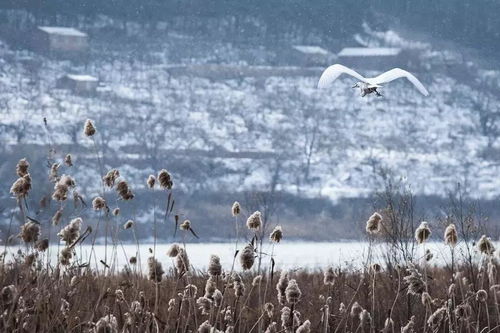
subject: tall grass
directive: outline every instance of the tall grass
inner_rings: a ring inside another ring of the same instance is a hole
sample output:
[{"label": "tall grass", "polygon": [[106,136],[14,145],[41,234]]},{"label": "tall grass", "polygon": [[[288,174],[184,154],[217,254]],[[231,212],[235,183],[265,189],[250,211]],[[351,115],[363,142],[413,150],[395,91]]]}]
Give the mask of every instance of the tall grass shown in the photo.
[{"label": "tall grass", "polygon": [[[91,121],[85,124],[84,135],[91,137],[98,162],[100,195],[92,199],[92,206],[98,219],[97,227],[93,231],[78,215],[82,210],[69,211],[68,202],[72,196],[75,205],[85,203],[76,190],[76,181],[69,175],[58,176],[57,167],[51,168],[49,184],[55,188],[51,199],[57,202],[56,211],[45,214],[49,218],[40,221],[34,218],[35,207],[29,207],[25,201],[31,190],[29,158],[19,161],[16,170],[18,177],[11,188],[22,224],[17,231],[11,220],[0,268],[0,331],[7,332],[315,332],[493,332],[500,331],[500,309],[497,301],[500,288],[497,276],[497,253],[491,240],[485,235],[476,240],[469,231],[476,227],[471,217],[464,223],[464,216],[452,215],[447,219],[443,242],[449,246],[452,262],[443,266],[432,265],[432,254],[424,247],[435,224],[423,222],[413,230],[414,217],[408,200],[397,200],[385,192],[386,205],[367,219],[366,232],[369,243],[364,267],[325,267],[324,271],[290,270],[276,270],[283,258],[275,257],[274,250],[286,236],[286,228],[277,225],[267,236],[262,231],[264,227],[260,212],[256,211],[247,218],[249,240],[241,245],[239,240],[244,232],[238,224],[242,208],[236,201],[227,214],[234,217],[235,250],[231,270],[224,270],[216,253],[212,255],[205,271],[190,265],[186,235],[191,234],[198,238],[189,219],[179,224],[179,214],[174,211],[173,178],[164,168],[155,176],[149,176],[146,183],[153,196],[153,245],[145,274],[141,269],[138,240],[133,216],[123,216],[119,207],[125,203],[133,205],[134,195],[129,184],[114,169],[105,174],[94,135],[98,134]],[[157,253],[157,223],[174,223],[173,237],[181,237],[182,245],[173,243],[167,254]],[[132,232],[137,246],[137,252],[125,254],[129,261],[122,270],[116,269],[120,232]],[[103,259],[94,249],[98,233],[105,232],[105,250]],[[157,222],[156,197],[165,196],[164,219]],[[12,254],[7,243],[17,234],[24,246]],[[384,262],[377,262],[373,252],[376,246],[390,251]],[[59,226],[58,240],[41,237],[49,234],[52,223]],[[92,247],[91,256],[85,256],[76,249],[89,242]],[[57,262],[51,262],[47,250],[57,244],[58,250]],[[69,167],[78,168],[66,155],[60,158]],[[172,266],[164,267],[161,258],[172,257]],[[112,237],[112,251],[108,257],[107,242],[108,234]],[[466,251],[457,254],[457,246],[462,242]],[[423,256],[419,257],[413,249],[422,247]],[[264,259],[270,263],[263,269],[259,266]],[[122,227],[118,223],[118,217],[127,221]],[[116,207],[111,211],[110,202]]]}]

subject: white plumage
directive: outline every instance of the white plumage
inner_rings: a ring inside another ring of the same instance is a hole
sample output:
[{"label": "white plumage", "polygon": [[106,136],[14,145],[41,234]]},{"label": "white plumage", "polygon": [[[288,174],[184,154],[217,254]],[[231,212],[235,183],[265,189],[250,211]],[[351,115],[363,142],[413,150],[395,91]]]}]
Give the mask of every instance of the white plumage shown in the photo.
[{"label": "white plumage", "polygon": [[379,95],[376,89],[387,83],[399,78],[407,78],[424,96],[428,96],[429,94],[427,90],[419,80],[412,74],[399,68],[392,69],[373,78],[366,78],[355,71],[349,68],[339,64],[335,64],[325,69],[320,78],[318,84],[318,88],[323,88],[327,87],[341,75],[346,74],[354,77],[362,82],[362,84],[357,84],[353,87],[359,87],[362,91],[362,96],[374,92]]}]

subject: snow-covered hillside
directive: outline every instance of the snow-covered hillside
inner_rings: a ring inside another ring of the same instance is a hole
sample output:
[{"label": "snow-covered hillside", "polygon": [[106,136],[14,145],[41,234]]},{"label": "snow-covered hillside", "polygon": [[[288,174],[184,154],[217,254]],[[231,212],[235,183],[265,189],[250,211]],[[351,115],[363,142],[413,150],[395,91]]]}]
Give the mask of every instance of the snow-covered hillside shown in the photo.
[{"label": "snow-covered hillside", "polygon": [[[122,175],[138,188],[144,187],[147,175],[165,167],[173,172],[177,187],[188,193],[201,190],[220,191],[268,190],[272,185],[275,189],[311,198],[320,197],[333,199],[365,197],[381,187],[383,174],[408,182],[416,194],[443,196],[460,181],[473,198],[491,199],[500,195],[498,143],[496,139],[496,115],[499,102],[499,72],[481,69],[473,63],[457,63],[453,51],[439,49],[428,43],[404,40],[394,32],[374,33],[365,28],[354,39],[375,44],[419,48],[419,64],[413,69],[432,94],[424,98],[405,81],[391,83],[383,92],[384,98],[360,97],[358,91],[350,88],[352,80],[347,77],[335,83],[331,90],[317,90],[317,76],[254,77],[214,80],[200,77],[170,74],[169,67],[178,63],[223,63],[246,67],[245,52],[238,44],[201,42],[180,32],[169,30],[153,45],[150,39],[145,40],[144,52],[120,43],[109,43],[95,33],[113,23],[101,18],[94,26],[89,59],[80,63],[45,57],[24,49],[14,49],[2,42],[0,46],[0,117],[2,154],[15,157],[18,145],[56,143],[59,155],[74,153],[76,161],[73,173],[80,186],[91,195],[98,190],[97,173],[91,142],[81,134],[83,122],[88,118],[95,120],[99,132],[98,141],[104,148],[104,162],[107,168],[119,167]],[[99,77],[101,84],[95,96],[80,96],[56,87],[56,81],[66,73],[87,74]],[[266,65],[266,57],[272,57],[276,50],[262,46],[257,48],[261,57],[257,64]],[[456,75],[451,66],[467,67],[467,74]],[[1,178],[8,185],[15,177],[13,172]],[[178,51],[191,46],[197,50],[205,48],[206,52]],[[45,116],[48,124],[48,133],[43,122]]]}]

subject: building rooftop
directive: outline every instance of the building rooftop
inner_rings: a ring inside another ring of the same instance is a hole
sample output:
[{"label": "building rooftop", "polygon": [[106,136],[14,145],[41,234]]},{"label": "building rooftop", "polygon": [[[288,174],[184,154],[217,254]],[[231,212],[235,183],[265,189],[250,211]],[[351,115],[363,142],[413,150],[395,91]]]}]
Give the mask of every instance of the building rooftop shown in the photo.
[{"label": "building rooftop", "polygon": [[49,34],[61,35],[70,36],[81,37],[85,37],[88,35],[74,28],[68,27],[55,27],[43,26],[39,26],[38,29],[43,31]]},{"label": "building rooftop", "polygon": [[401,48],[378,48],[356,47],[346,48],[342,49],[338,55],[340,57],[344,56],[355,57],[359,57],[382,56],[396,56],[401,52]]},{"label": "building rooftop", "polygon": [[66,77],[72,80],[79,81],[90,81],[95,82],[99,80],[95,77],[88,75],[87,75],[68,74],[67,73]]},{"label": "building rooftop", "polygon": [[328,51],[318,46],[297,45],[292,46],[292,47],[300,52],[310,54],[317,54],[328,55],[329,53]]}]

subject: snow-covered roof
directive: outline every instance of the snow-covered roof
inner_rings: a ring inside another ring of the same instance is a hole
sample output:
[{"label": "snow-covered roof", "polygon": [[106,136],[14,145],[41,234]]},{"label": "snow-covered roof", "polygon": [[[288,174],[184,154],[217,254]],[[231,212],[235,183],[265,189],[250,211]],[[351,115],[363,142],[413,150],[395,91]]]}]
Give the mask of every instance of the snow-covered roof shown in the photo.
[{"label": "snow-covered roof", "polygon": [[328,51],[318,46],[297,45],[293,45],[292,47],[300,52],[310,54],[317,54],[328,55],[329,53]]},{"label": "snow-covered roof", "polygon": [[354,57],[358,56],[359,57],[382,56],[396,56],[401,52],[401,48],[379,48],[357,47],[346,48],[342,49],[338,55],[340,57],[345,56]]},{"label": "snow-covered roof", "polygon": [[81,37],[85,37],[88,35],[74,28],[68,27],[54,27],[44,26],[40,26],[37,28],[49,34],[61,35],[70,36]]},{"label": "snow-covered roof", "polygon": [[67,74],[66,77],[72,80],[79,81],[90,81],[95,82],[99,80],[97,78],[90,75],[81,75],[71,74]]}]

